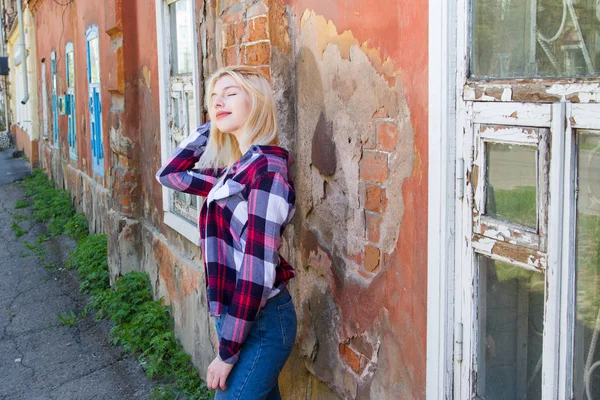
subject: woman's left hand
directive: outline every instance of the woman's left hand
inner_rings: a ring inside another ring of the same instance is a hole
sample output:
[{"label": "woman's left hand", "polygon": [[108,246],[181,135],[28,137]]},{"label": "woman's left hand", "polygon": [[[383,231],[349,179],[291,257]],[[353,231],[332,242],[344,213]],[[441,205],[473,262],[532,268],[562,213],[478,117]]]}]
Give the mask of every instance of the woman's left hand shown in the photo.
[{"label": "woman's left hand", "polygon": [[226,380],[234,365],[232,364],[228,364],[216,357],[211,363],[208,368],[206,382],[209,389],[217,390],[218,389],[223,390],[227,390]]}]

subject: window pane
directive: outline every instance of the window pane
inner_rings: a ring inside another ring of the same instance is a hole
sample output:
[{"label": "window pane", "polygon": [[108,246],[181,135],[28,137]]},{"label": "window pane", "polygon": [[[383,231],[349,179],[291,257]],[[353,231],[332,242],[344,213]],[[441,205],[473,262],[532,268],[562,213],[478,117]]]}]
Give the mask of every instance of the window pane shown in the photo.
[{"label": "window pane", "polygon": [[196,130],[197,126],[196,113],[196,109],[193,92],[189,91],[185,92],[187,104],[187,113],[186,117],[187,131],[188,129],[187,135],[191,134]]},{"label": "window pane", "polygon": [[67,52],[67,63],[68,67],[67,76],[67,86],[71,88],[73,88],[75,84],[74,79],[74,54],[73,52],[69,52],[68,54]]},{"label": "window pane", "polygon": [[597,341],[600,328],[600,150],[600,132],[580,131],[578,135],[578,184],[576,257],[577,269],[576,318],[574,350],[574,369],[575,399],[600,399],[600,350]]},{"label": "window pane", "polygon": [[94,38],[89,41],[90,73],[91,79],[91,83],[100,83],[100,74],[99,67],[100,69],[99,52],[99,38]]},{"label": "window pane", "polygon": [[486,147],[486,203],[485,214],[492,217],[534,228],[537,228],[536,194],[537,188],[537,160],[535,147],[487,142]]},{"label": "window pane", "polygon": [[492,260],[486,257],[479,256],[479,340],[477,386],[477,395],[481,398],[498,400],[531,399],[541,399],[541,379],[544,297],[544,275],[538,272],[528,271],[512,265]]},{"label": "window pane", "polygon": [[[178,90],[171,93],[172,110],[171,143],[173,149],[189,136],[196,127],[196,113],[193,92]],[[196,196],[174,191],[172,193],[172,211],[192,223],[197,224],[197,216],[198,200]]]},{"label": "window pane", "polygon": [[471,76],[475,78],[586,76],[597,75],[600,62],[600,3],[593,0],[473,0]]},{"label": "window pane", "polygon": [[193,57],[193,48],[194,42],[192,36],[192,13],[191,0],[180,0],[169,6],[170,23],[171,39],[170,37],[171,53],[171,71],[172,75],[192,73]]}]

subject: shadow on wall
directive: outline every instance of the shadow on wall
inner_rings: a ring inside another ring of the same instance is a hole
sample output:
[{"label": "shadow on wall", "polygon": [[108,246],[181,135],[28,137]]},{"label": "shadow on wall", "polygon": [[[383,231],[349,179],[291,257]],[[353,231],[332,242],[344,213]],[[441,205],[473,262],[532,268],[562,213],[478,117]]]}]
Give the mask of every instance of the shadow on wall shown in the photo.
[{"label": "shadow on wall", "polygon": [[[389,78],[379,73],[358,45],[348,46],[347,54],[336,44],[327,44],[322,52],[319,47],[328,31],[321,26],[320,16],[309,15],[304,21],[300,36],[296,64],[297,103],[296,176],[297,206],[296,235],[299,239],[295,259],[298,276],[295,283],[296,301],[300,326],[298,340],[299,350],[309,371],[318,379],[346,398],[412,398],[410,360],[399,358],[401,336],[398,331],[408,316],[395,314],[400,310],[402,284],[396,269],[400,267],[394,257],[404,210],[402,184],[412,173],[414,158],[414,133],[399,77],[390,88]],[[380,347],[387,350],[379,354]]]}]

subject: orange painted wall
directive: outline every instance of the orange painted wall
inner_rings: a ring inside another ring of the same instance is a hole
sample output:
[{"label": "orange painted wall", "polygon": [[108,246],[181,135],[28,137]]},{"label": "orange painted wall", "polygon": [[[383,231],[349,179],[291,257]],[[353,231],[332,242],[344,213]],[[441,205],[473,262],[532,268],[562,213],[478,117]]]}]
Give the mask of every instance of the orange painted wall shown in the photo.
[{"label": "orange painted wall", "polygon": [[[78,149],[78,160],[70,160],[67,141],[67,115],[58,115],[60,139],[60,156],[74,167],[92,176],[91,159],[89,116],[87,89],[86,29],[93,24],[98,25],[100,44],[100,62],[101,82],[105,81],[107,72],[106,57],[101,56],[109,51],[110,43],[104,27],[104,8],[101,3],[93,2],[73,2],[70,6],[64,7],[53,1],[44,1],[35,12],[35,18],[37,45],[37,58],[36,62],[39,66],[43,57],[46,64],[46,76],[48,100],[49,137],[52,142],[52,105],[51,101],[52,89],[51,62],[50,57],[52,50],[56,51],[57,65],[57,96],[63,95],[66,91],[66,76],[65,45],[72,40],[74,47],[75,71],[76,130]],[[108,122],[107,117],[110,106],[109,93],[105,85],[101,89],[103,126]],[[105,172],[109,163],[108,159],[109,153],[106,148],[108,141],[107,129],[103,129],[105,148]],[[41,100],[38,111],[42,122],[41,76],[38,82],[38,91]],[[96,176],[98,180],[103,181]]]},{"label": "orange painted wall", "polygon": [[[425,398],[427,287],[427,221],[428,109],[428,3],[405,0],[380,0],[376,1],[350,0],[321,1],[317,0],[295,0],[286,2],[294,10],[300,30],[300,18],[307,9],[332,21],[339,33],[348,30],[363,44],[370,48],[378,48],[382,59],[390,59],[402,81],[404,93],[410,112],[410,120],[414,131],[415,157],[412,176],[404,182],[402,189],[405,211],[395,251],[389,257],[389,267],[368,286],[344,287],[344,291],[337,297],[336,302],[353,321],[362,321],[367,325],[383,306],[390,312],[389,318],[397,329],[387,334],[397,349],[398,367],[404,370],[384,372],[403,377],[403,384],[409,386],[406,392],[413,394],[414,398]],[[370,298],[370,302],[362,302],[357,307],[356,300]]]},{"label": "orange painted wall", "polygon": [[17,149],[23,150],[25,154],[28,158],[31,166],[34,168],[39,165],[39,149],[37,141],[31,141],[27,132],[23,130],[16,125],[12,125],[11,130],[12,131]]}]

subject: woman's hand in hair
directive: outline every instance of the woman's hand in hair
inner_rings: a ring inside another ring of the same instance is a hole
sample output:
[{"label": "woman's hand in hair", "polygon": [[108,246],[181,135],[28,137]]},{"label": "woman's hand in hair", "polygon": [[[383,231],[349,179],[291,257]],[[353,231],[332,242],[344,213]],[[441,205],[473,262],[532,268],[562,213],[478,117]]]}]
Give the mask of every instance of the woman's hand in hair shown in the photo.
[{"label": "woman's hand in hair", "polygon": [[208,389],[219,390],[227,390],[226,381],[228,376],[232,369],[234,365],[232,364],[228,364],[219,359],[217,356],[211,363],[208,368],[206,381]]}]

